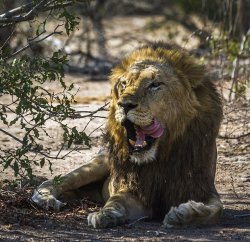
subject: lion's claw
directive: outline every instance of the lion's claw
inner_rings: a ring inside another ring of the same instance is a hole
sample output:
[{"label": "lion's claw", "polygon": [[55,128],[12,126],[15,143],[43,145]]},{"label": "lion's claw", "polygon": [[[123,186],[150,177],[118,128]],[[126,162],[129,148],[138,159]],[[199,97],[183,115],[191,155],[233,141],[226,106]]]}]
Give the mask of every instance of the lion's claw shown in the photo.
[{"label": "lion's claw", "polygon": [[66,205],[67,204],[60,201],[54,196],[53,191],[55,188],[48,182],[50,181],[46,181],[36,190],[34,192],[31,198],[32,201],[42,208],[47,210],[51,209],[57,211],[59,211],[62,207]]},{"label": "lion's claw", "polygon": [[32,201],[42,208],[47,210],[51,209],[57,211],[59,211],[62,207],[66,205],[66,203],[64,203],[56,199],[53,195],[49,194],[45,194],[38,192],[40,191],[35,191],[32,197],[31,196]]},{"label": "lion's claw", "polygon": [[[221,210],[220,206],[208,206],[200,202],[191,201],[181,204],[177,207],[171,207],[170,211],[167,213],[163,221],[163,226],[166,228],[171,228],[184,226],[189,225],[203,224],[208,224],[211,219],[212,222],[212,218],[216,218],[220,216],[219,215]],[[218,216],[214,215],[218,214]]]},{"label": "lion's claw", "polygon": [[115,209],[116,208],[106,208],[104,209],[103,209],[98,212],[96,212],[89,214],[87,220],[88,220],[88,224],[89,226],[93,226],[95,228],[103,228],[112,227],[122,223],[124,223],[125,219],[124,215],[124,211],[120,211]]}]

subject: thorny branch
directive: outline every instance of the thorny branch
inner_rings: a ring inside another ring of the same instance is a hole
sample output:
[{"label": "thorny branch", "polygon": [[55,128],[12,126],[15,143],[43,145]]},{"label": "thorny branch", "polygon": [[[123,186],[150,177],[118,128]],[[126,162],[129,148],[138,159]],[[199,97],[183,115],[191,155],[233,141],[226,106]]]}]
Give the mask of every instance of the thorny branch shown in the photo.
[{"label": "thorny branch", "polygon": [[90,113],[82,116],[80,115],[73,118],[79,119],[84,118],[90,117],[93,118],[99,117],[97,118],[105,118],[107,117],[100,116],[96,116],[95,114],[101,111],[107,111],[106,107],[109,105],[109,102],[106,103],[99,108],[94,111],[76,111],[76,113]]},{"label": "thorny branch", "polygon": [[[48,158],[55,159],[62,159],[66,156],[61,157],[57,157],[51,156],[46,153],[43,152],[38,149],[40,147],[34,147],[31,149],[29,150],[34,153],[38,153]],[[1,128],[0,127],[0,132],[1,132],[17,141],[23,145],[25,145],[23,141],[10,133],[7,131]]]},{"label": "thorny branch", "polygon": [[[50,0],[41,0],[43,1],[34,2],[30,3],[20,6],[0,15],[0,27],[2,26],[3,28],[4,24],[10,25],[8,24],[13,24],[24,21],[31,20],[36,16],[38,12],[44,12],[61,8],[59,9],[70,6],[76,1],[66,0],[63,3],[61,0],[59,4],[58,1],[54,0],[48,1]],[[84,0],[84,1],[88,2],[91,0]]]},{"label": "thorny branch", "polygon": [[233,191],[235,195],[238,199],[240,198],[235,189],[234,183],[234,179],[232,174],[230,174],[231,180],[231,184]]},{"label": "thorny branch", "polygon": [[[60,157],[59,156],[64,146],[64,144],[63,143],[59,151],[56,156],[52,156],[47,153],[44,152],[39,149],[43,147],[38,147],[39,145],[35,147],[32,147],[29,151],[37,154],[37,153],[42,155],[46,157],[46,158],[55,159],[63,159],[68,155],[74,151],[77,151],[77,147],[72,149],[64,155]],[[106,111],[106,107],[110,104],[108,103],[105,104],[99,108],[93,111],[81,111],[85,113],[88,112],[88,114],[83,116],[77,117],[78,118],[83,118],[90,117],[90,122],[93,118],[98,117],[100,117],[95,115],[95,114],[101,111]],[[10,137],[16,141],[23,145],[25,145],[25,143],[20,139],[9,132],[1,128],[0,127],[0,132],[1,132]],[[91,132],[89,135],[90,135],[102,126],[104,124],[102,124]],[[88,122],[84,129],[85,130],[87,125],[89,124]],[[82,112],[80,111],[76,111],[77,113]],[[47,120],[51,118],[53,117],[48,117]],[[39,125],[34,126],[35,127]],[[54,121],[56,121],[55,119]]]},{"label": "thorny branch", "polygon": [[[77,151],[78,149],[76,147],[71,149],[71,150],[64,155],[60,157],[59,156],[60,152],[61,153],[63,146],[62,144],[62,147],[56,156],[52,156],[47,153],[41,151],[39,145],[36,147],[32,147],[34,148],[29,149],[29,151],[37,154],[37,153],[42,155],[47,158],[54,159],[63,159],[68,156],[68,155],[74,151]],[[23,145],[25,145],[25,143],[20,139],[13,135],[7,131],[1,128],[0,127],[0,132],[1,132],[7,135],[8,136],[9,136]]]},{"label": "thorny branch", "polygon": [[31,41],[25,46],[18,50],[12,54],[5,58],[3,59],[6,60],[10,59],[16,56],[27,49],[40,42],[41,42],[46,39],[53,35],[60,34],[64,31],[57,31],[57,29],[61,26],[63,25],[57,25],[57,26],[52,33],[50,33],[43,37],[37,40],[35,40],[36,39],[45,32],[43,32],[39,35],[35,37],[33,41]]}]

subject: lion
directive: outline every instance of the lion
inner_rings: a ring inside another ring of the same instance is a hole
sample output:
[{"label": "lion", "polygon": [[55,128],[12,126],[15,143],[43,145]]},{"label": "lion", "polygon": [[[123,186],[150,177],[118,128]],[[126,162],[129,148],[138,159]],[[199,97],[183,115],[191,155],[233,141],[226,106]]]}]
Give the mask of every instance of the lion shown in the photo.
[{"label": "lion", "polygon": [[39,186],[32,196],[33,201],[43,208],[58,210],[65,205],[64,201],[80,188],[85,196],[96,201],[102,201],[105,205],[100,211],[89,214],[87,219],[89,225],[95,228],[105,228],[119,225],[145,217],[152,219],[162,219],[164,228],[171,228],[193,225],[197,226],[217,223],[223,211],[223,206],[214,184],[217,158],[216,139],[222,118],[222,106],[220,97],[212,81],[205,75],[206,71],[203,65],[198,64],[195,59],[182,49],[163,43],[159,42],[146,45],[135,50],[121,61],[119,65],[114,68],[110,76],[112,84],[112,96],[104,141],[107,145],[107,151],[99,154],[88,163],[64,176],[61,184],[55,185],[52,180],[46,181]]}]

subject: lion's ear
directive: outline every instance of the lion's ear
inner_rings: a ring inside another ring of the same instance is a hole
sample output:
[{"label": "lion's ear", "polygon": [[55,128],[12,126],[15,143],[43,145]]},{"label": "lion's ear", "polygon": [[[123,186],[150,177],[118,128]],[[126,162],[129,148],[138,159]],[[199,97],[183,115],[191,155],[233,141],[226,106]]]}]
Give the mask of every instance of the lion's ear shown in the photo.
[{"label": "lion's ear", "polygon": [[183,50],[179,49],[175,49],[175,50],[168,51],[166,52],[170,62],[174,68],[176,68],[178,71],[180,73],[188,80],[193,88],[199,86],[202,82],[204,78],[205,72],[205,67],[197,62],[192,56],[188,55],[188,53]]},{"label": "lion's ear", "polygon": [[118,83],[116,79],[116,76],[113,75],[112,74],[109,78],[110,81],[112,86],[111,91],[111,96],[113,100],[117,100],[119,96],[118,89]]},{"label": "lion's ear", "polygon": [[116,101],[119,97],[119,93],[118,89],[119,81],[120,77],[124,74],[125,70],[119,66],[117,66],[117,67],[113,69],[111,75],[110,74],[109,79],[111,83],[112,87],[112,99],[116,99]]},{"label": "lion's ear", "polygon": [[197,63],[191,62],[192,63],[188,63],[186,67],[183,71],[185,75],[189,81],[192,87],[194,88],[200,85],[204,79],[205,71],[205,67],[202,65],[198,65]]},{"label": "lion's ear", "polygon": [[111,91],[112,99],[116,99],[116,101],[119,97],[118,88],[118,82],[115,82],[113,85],[113,87]]}]

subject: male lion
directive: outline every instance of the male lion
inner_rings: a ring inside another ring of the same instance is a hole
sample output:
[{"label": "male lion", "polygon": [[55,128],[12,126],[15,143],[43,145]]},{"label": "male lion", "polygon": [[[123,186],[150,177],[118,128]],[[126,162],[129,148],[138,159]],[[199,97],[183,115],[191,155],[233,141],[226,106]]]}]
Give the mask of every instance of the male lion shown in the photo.
[{"label": "male lion", "polygon": [[63,177],[63,183],[55,186],[51,180],[42,183],[34,193],[32,200],[42,207],[59,210],[63,203],[59,200],[81,187],[90,199],[97,199],[98,191],[102,192],[102,198],[105,203],[104,207],[98,212],[88,214],[88,224],[96,228],[115,226],[145,216],[149,218],[163,219],[164,226],[168,228],[190,225],[203,225],[215,223],[221,216],[223,207],[214,184],[216,164],[216,138],[222,117],[222,107],[220,98],[212,82],[205,75],[204,67],[195,63],[194,59],[182,50],[162,43],[155,43],[137,49],[122,61],[113,71],[110,78],[112,82],[112,97],[108,119],[106,140],[109,148],[107,154],[99,154],[90,162]]}]

